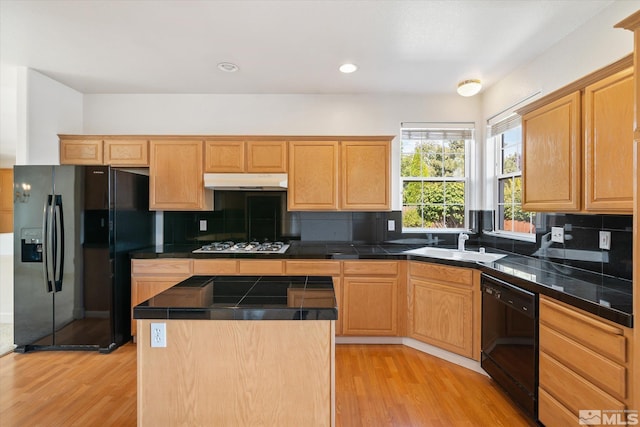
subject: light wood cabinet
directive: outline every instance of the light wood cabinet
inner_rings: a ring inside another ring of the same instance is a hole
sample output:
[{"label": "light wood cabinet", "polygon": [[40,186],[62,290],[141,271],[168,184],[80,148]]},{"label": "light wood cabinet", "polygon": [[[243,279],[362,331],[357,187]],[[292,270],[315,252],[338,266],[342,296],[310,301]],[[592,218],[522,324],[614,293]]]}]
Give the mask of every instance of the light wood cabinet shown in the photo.
[{"label": "light wood cabinet", "polygon": [[133,308],[137,305],[151,298],[178,283],[190,277],[193,271],[193,261],[190,259],[169,259],[157,258],[155,259],[135,259],[131,261],[131,313],[132,317],[131,326],[131,334],[135,337],[137,333],[137,327],[136,322],[133,318]]},{"label": "light wood cabinet", "polygon": [[341,141],[340,210],[360,210],[381,211],[390,210],[390,190],[389,186],[390,176],[390,141]]},{"label": "light wood cabinet", "polygon": [[293,211],[302,210],[390,211],[390,138],[385,137],[381,139],[344,139],[332,141],[323,140],[317,141],[289,141],[289,177],[288,208]]},{"label": "light wood cabinet", "polygon": [[539,420],[549,427],[565,425],[564,421],[569,420],[578,425],[579,410],[590,409],[624,410],[630,400],[633,378],[628,373],[627,365],[632,353],[628,343],[633,330],[604,320],[585,312],[555,301],[545,296],[540,296],[540,321],[539,344],[540,353],[539,372]]},{"label": "light wood cabinet", "polygon": [[400,336],[400,327],[398,305],[399,288],[398,267],[398,262],[378,261],[366,261],[343,261],[343,316],[342,331],[343,335],[370,336]]},{"label": "light wood cabinet", "polygon": [[216,173],[287,173],[287,145],[285,140],[206,140],[205,145],[205,172]]},{"label": "light wood cabinet", "polygon": [[633,116],[634,111],[633,92],[633,67],[606,78],[585,88],[584,101],[585,195],[585,210],[593,212],[614,212],[631,213],[633,209]]},{"label": "light wood cabinet", "polygon": [[202,141],[196,140],[151,140],[150,175],[150,210],[213,210],[213,192],[204,188],[203,156],[204,150]]},{"label": "light wood cabinet", "polygon": [[60,139],[60,164],[65,165],[100,165],[104,164],[103,142],[102,139]]},{"label": "light wood cabinet", "polygon": [[0,233],[13,233],[13,212],[14,192],[13,169],[0,169]]},{"label": "light wood cabinet", "polygon": [[570,85],[571,93],[560,96],[566,89],[556,92],[522,109],[523,143],[523,209],[530,211],[608,213],[633,213],[633,70],[627,57]]},{"label": "light wood cabinet", "polygon": [[149,166],[149,155],[148,142],[147,138],[101,136],[59,135],[60,141],[60,164],[77,165],[96,165],[129,166],[144,167]]},{"label": "light wood cabinet", "polygon": [[292,211],[315,210],[338,210],[338,205],[339,141],[289,141],[289,149],[288,210]]},{"label": "light wood cabinet", "polygon": [[475,360],[480,360],[480,311],[479,270],[416,262],[409,262],[408,301],[408,336]]},{"label": "light wood cabinet", "polygon": [[117,166],[137,166],[142,167],[149,166],[149,144],[147,140],[127,139],[106,139],[104,142],[104,163],[108,165]]},{"label": "light wood cabinet", "polygon": [[543,211],[564,212],[579,211],[581,206],[581,143],[580,130],[581,104],[579,92],[575,92],[527,114],[522,117],[523,141],[523,209],[530,211]]}]

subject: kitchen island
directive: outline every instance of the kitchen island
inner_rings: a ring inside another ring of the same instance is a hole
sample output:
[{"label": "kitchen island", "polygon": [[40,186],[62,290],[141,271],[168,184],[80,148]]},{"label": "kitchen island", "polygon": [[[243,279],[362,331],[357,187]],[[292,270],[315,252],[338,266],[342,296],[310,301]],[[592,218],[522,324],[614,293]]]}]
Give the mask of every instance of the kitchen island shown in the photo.
[{"label": "kitchen island", "polygon": [[262,277],[248,276],[193,276],[133,308],[138,324],[138,426],[173,425],[303,425],[332,426],[335,420],[334,359],[337,306],[331,277],[297,276]]}]

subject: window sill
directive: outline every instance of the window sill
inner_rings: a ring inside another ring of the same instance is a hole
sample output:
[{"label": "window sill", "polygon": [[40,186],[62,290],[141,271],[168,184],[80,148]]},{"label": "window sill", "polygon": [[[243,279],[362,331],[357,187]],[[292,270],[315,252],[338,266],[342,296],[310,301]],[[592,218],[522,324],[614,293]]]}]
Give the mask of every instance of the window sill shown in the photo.
[{"label": "window sill", "polygon": [[536,238],[535,234],[530,234],[532,235],[521,233],[508,232],[502,231],[484,231],[481,233],[489,236],[507,239],[514,240],[529,242],[534,243],[536,242]]}]

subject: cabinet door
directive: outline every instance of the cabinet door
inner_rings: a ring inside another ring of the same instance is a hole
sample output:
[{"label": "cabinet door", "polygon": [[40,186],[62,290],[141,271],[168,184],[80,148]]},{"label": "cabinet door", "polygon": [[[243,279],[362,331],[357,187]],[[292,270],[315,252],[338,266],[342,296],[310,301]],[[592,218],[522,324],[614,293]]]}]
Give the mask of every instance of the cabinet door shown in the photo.
[{"label": "cabinet door", "polygon": [[341,141],[341,186],[340,209],[345,210],[390,210],[390,143],[386,141]]},{"label": "cabinet door", "polygon": [[344,317],[342,326],[344,335],[397,336],[398,332],[397,306],[398,280],[394,278],[366,277],[344,277],[343,282],[343,297]]},{"label": "cabinet door", "polygon": [[245,172],[245,145],[244,141],[205,141],[205,171],[212,173],[240,173]]},{"label": "cabinet door", "polygon": [[148,140],[104,140],[104,163],[114,166],[149,166]]},{"label": "cabinet door", "polygon": [[250,173],[287,173],[287,148],[286,141],[246,141],[247,160],[246,171]]},{"label": "cabinet door", "polygon": [[591,212],[610,212],[633,213],[633,123],[634,117],[633,82],[633,69],[627,69],[586,87],[584,103],[585,113],[585,188],[586,192],[585,209]]},{"label": "cabinet door", "polygon": [[425,280],[409,279],[409,319],[408,330],[411,337],[473,359],[473,320],[474,316],[473,303],[473,289],[431,282]]},{"label": "cabinet door", "polygon": [[529,113],[523,116],[523,209],[530,211],[541,211],[564,212],[577,211],[581,209],[581,148],[580,93],[576,92]]},{"label": "cabinet door", "polygon": [[338,141],[290,141],[289,146],[289,172],[288,209],[292,211],[313,210],[338,210],[338,170],[339,148]]},{"label": "cabinet door", "polygon": [[151,141],[150,182],[150,210],[196,210],[211,209],[213,200],[211,191],[204,189],[203,166],[203,143],[199,141]]},{"label": "cabinet door", "polygon": [[99,165],[103,164],[103,141],[99,139],[60,139],[60,164],[77,165]]},{"label": "cabinet door", "polygon": [[10,169],[0,169],[0,233],[13,233],[13,206],[14,192],[13,173],[13,169]]}]

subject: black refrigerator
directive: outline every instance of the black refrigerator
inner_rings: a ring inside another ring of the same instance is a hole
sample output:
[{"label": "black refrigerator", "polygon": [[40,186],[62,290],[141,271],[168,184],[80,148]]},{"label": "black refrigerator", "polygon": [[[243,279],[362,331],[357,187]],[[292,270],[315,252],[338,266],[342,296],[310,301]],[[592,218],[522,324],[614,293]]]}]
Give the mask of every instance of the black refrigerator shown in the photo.
[{"label": "black refrigerator", "polygon": [[155,229],[154,214],[148,210],[149,180],[147,176],[136,171],[116,169],[108,166],[14,166],[14,338],[17,352],[36,350],[97,350],[106,354],[131,339],[130,328],[130,251],[153,245]]}]

